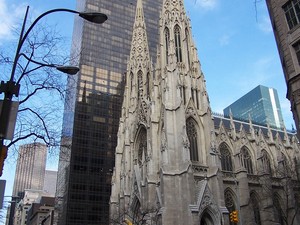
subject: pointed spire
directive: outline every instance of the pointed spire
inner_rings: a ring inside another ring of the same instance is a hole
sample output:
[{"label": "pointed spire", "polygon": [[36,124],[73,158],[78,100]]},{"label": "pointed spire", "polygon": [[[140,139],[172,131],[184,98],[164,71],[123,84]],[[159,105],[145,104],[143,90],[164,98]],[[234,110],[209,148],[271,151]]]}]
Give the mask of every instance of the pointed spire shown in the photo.
[{"label": "pointed spire", "polygon": [[142,0],[137,0],[136,11],[135,19],[135,23],[140,22],[143,24],[144,22],[144,18],[143,7]]},{"label": "pointed spire", "polygon": [[235,125],[233,119],[233,115],[231,109],[230,110],[229,114],[230,118],[230,122],[231,136],[233,139],[234,141],[236,138],[236,130]]},{"label": "pointed spire", "polygon": [[127,79],[126,85],[128,88],[128,98],[130,98],[129,105],[133,107],[133,110],[137,105],[138,100],[144,97],[149,93],[151,83],[148,79],[152,77],[148,75],[152,72],[152,67],[149,50],[146,29],[142,0],[138,0],[136,7],[136,14],[134,23],[133,28],[133,33],[132,38],[130,55],[129,60],[127,66]]},{"label": "pointed spire", "polygon": [[290,141],[290,139],[287,132],[285,125],[283,126],[284,130],[284,137],[283,137],[285,142],[285,146],[288,147],[290,147],[291,146]]},{"label": "pointed spire", "polygon": [[244,131],[244,127],[242,122],[240,126],[239,132],[243,132]]},{"label": "pointed spire", "polygon": [[275,142],[274,141],[273,135],[269,124],[268,122],[267,125],[268,130],[267,135],[269,139],[270,144],[271,143]]},{"label": "pointed spire", "polygon": [[255,140],[255,131],[252,123],[252,119],[250,114],[248,115],[249,119],[249,128],[251,136],[251,139],[252,141]]},{"label": "pointed spire", "polygon": [[145,60],[145,59],[150,60],[150,56],[149,51],[147,38],[146,27],[144,17],[143,7],[142,0],[138,0],[137,3],[136,9],[136,13],[133,30],[133,36],[131,46],[130,59],[132,60],[133,58],[137,59],[137,57],[143,57],[141,58]]}]

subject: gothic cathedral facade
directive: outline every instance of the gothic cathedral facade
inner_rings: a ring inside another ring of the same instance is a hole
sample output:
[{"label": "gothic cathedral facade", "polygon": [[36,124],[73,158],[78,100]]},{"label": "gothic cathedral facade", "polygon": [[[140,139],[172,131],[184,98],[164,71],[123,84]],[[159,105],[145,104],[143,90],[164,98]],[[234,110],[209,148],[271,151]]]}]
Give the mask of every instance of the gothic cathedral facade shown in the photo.
[{"label": "gothic cathedral facade", "polygon": [[[262,127],[252,124],[251,119],[247,122],[236,121],[232,117],[228,118],[213,115],[210,107],[204,79],[193,38],[190,23],[184,8],[183,0],[164,0],[159,22],[160,36],[156,63],[153,67],[149,53],[143,9],[142,0],[138,0],[137,4],[131,48],[127,69],[124,97],[118,135],[118,144],[116,150],[115,167],[112,179],[112,191],[110,201],[110,224],[206,225],[230,225],[234,224],[247,225],[294,225],[300,223],[299,209],[299,170],[300,150],[297,138],[285,130],[277,131],[267,127]],[[233,218],[235,211],[237,218]]]}]

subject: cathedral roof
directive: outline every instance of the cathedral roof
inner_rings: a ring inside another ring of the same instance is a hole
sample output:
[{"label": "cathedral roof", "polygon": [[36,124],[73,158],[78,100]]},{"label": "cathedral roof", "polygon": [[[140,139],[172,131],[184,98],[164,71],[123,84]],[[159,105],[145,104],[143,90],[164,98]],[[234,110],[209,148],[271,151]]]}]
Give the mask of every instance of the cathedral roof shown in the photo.
[{"label": "cathedral roof", "polygon": [[[270,129],[272,133],[273,137],[274,137],[278,134],[283,140],[285,133],[285,130],[281,130],[283,129],[273,127],[269,128],[266,125],[260,124],[253,122],[252,125],[254,130],[257,132],[260,130],[265,136],[268,135],[268,130]],[[230,118],[226,116],[221,115],[221,114],[214,113],[213,115],[214,125],[215,128],[219,128],[220,126],[221,121],[226,129],[230,129],[230,125],[232,122]],[[237,119],[233,119],[233,122],[236,130],[240,130],[242,125],[243,129],[247,132],[250,132],[250,128],[251,124],[250,125],[249,121],[245,121]],[[289,135],[287,136],[292,136],[296,135],[296,131],[286,131],[286,133]]]}]

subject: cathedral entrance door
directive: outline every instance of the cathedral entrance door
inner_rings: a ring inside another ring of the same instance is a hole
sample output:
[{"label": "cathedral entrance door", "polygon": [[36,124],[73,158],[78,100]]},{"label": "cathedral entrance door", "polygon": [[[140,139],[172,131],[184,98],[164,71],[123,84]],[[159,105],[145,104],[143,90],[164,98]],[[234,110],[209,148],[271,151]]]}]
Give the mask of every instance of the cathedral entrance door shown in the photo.
[{"label": "cathedral entrance door", "polygon": [[214,222],[211,216],[206,212],[205,212],[202,217],[201,220],[200,225],[214,225]]}]

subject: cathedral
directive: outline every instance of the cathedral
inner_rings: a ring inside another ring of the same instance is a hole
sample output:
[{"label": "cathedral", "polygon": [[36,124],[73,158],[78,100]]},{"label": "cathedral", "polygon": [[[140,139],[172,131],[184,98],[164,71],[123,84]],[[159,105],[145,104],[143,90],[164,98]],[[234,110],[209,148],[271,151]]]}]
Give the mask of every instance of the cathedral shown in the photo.
[{"label": "cathedral", "polygon": [[235,120],[232,116],[226,117],[213,114],[211,110],[204,77],[192,36],[190,21],[185,12],[183,0],[164,0],[159,23],[160,36],[155,66],[150,58],[142,0],[137,0],[137,4],[130,55],[128,61],[124,93],[115,158],[115,166],[112,179],[112,191],[110,199],[110,224],[187,225],[300,225],[300,164],[300,150],[298,140],[295,135],[284,130],[277,130],[267,126],[260,126],[253,123],[250,118],[246,121]]}]

